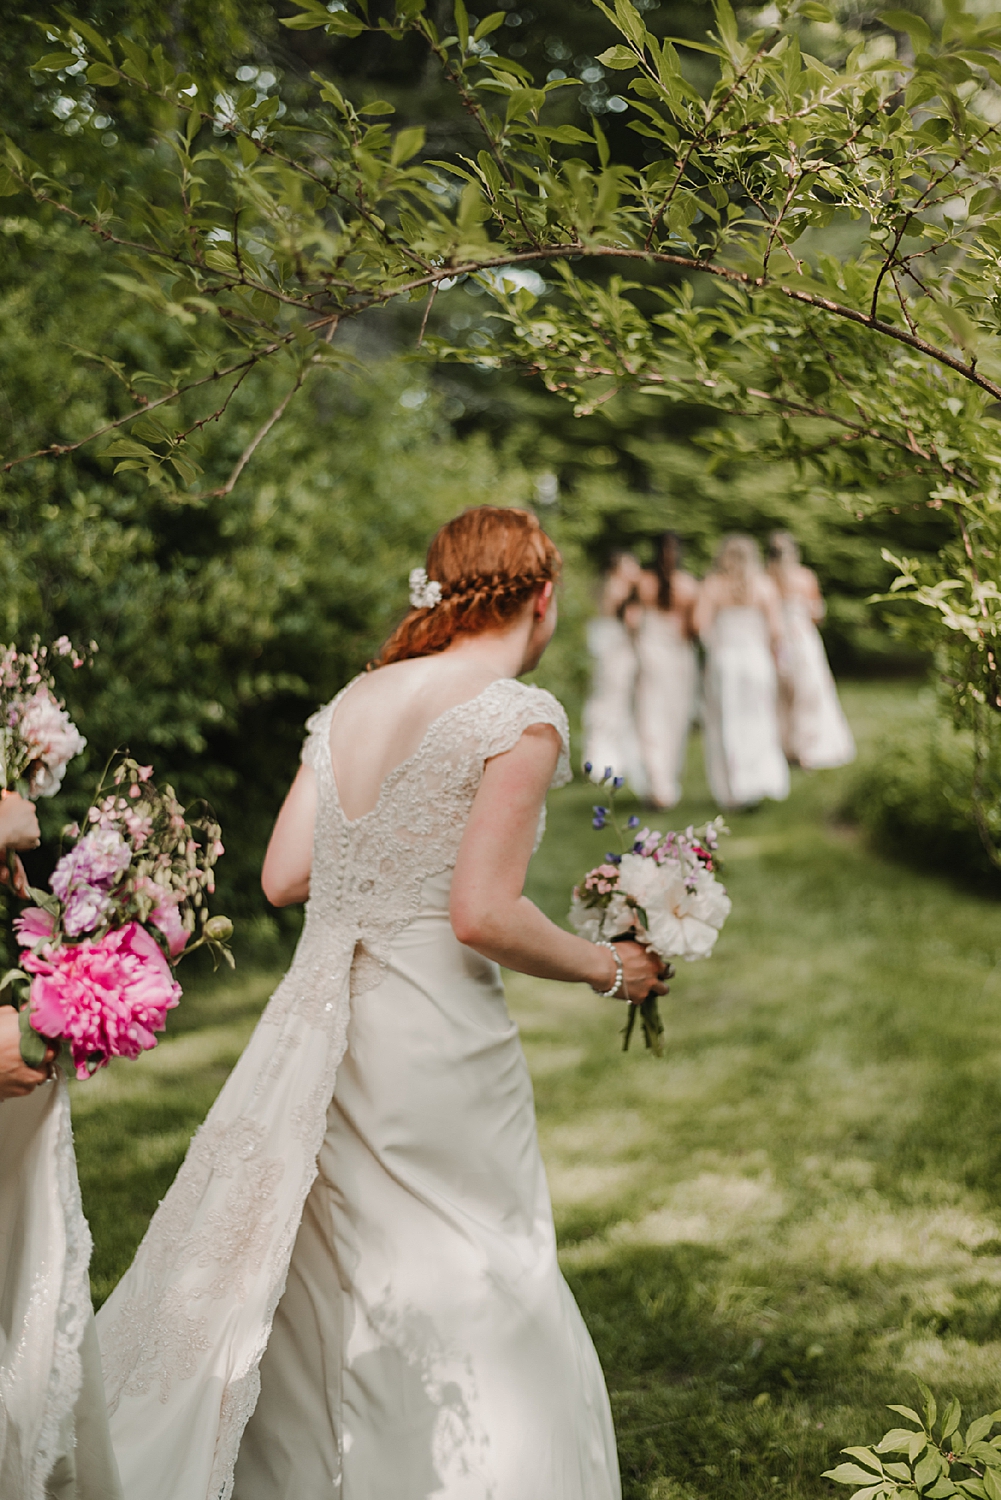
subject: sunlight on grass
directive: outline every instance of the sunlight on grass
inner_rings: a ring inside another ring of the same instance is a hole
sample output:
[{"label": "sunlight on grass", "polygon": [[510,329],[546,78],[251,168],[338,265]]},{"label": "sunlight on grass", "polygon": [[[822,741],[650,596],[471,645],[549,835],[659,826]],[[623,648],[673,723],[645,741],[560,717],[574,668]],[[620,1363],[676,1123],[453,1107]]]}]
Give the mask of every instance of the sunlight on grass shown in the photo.
[{"label": "sunlight on grass", "polygon": [[[837,1493],[821,1476],[843,1444],[867,1442],[885,1430],[883,1402],[912,1399],[914,1373],[973,1410],[1001,1406],[1001,943],[997,903],[881,858],[844,824],[839,811],[849,773],[795,776],[790,802],[734,817],[725,875],[735,906],[711,963],[682,966],[664,1006],[666,1058],[620,1049],[624,1008],[579,988],[508,976],[508,991],[535,1083],[540,1136],[554,1202],[563,1262],[607,1371],[619,1438],[626,1500],[747,1500],[778,1495],[804,1500]],[[94,1294],[108,1295],[278,976],[255,972],[194,984],[156,1052],[73,1089],[84,1195],[95,1232]],[[589,789],[578,784],[551,798],[550,829],[531,872],[530,893],[559,921],[565,916],[570,885],[607,847],[589,825]],[[911,686],[855,685],[844,695],[864,754],[889,722],[919,723],[929,708]],[[681,826],[711,814],[693,745],[689,801],[659,824]]]}]

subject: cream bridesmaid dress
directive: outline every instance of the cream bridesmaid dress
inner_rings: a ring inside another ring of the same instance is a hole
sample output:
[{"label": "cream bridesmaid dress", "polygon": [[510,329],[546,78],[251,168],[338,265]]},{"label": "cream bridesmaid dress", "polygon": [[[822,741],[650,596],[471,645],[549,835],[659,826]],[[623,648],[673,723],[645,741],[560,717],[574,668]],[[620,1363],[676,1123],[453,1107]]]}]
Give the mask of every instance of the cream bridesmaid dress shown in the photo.
[{"label": "cream bridesmaid dress", "polygon": [[303,757],[316,771],[319,795],[310,901],[296,959],[197,1138],[126,1277],[99,1318],[127,1500],[452,1500],[619,1500],[620,1488],[608,1398],[594,1348],[558,1266],[551,1207],[537,1139],[530,1079],[496,966],[456,941],[448,916],[452,870],[485,760],[513,747],[531,723],[553,724],[564,742],[554,785],[569,779],[566,716],[550,694],[505,678],[433,722],[419,750],[389,775],[373,811],[350,822],[341,811],[330,759],[329,730],[339,699],[314,717]]},{"label": "cream bridesmaid dress", "polygon": [[841,706],[820,633],[814,622],[809,601],[801,596],[794,595],[783,600],[787,679],[781,701],[783,745],[788,758],[807,769],[829,769],[849,764],[855,759],[856,749],[852,733]]},{"label": "cream bridesmaid dress", "polygon": [[591,665],[591,689],[583,711],[584,758],[599,776],[608,768],[624,777],[637,795],[646,795],[647,783],[637,728],[635,698],[639,663],[633,638],[627,627],[616,614],[593,617],[587,624],[587,639]]},{"label": "cream bridesmaid dress", "polygon": [[0,1497],[4,1500],[120,1500],[121,1490],[109,1435],[100,1361],[89,1292],[90,1231],[82,1212],[65,1079],[57,1072],[55,1081],[0,1105]]},{"label": "cream bridesmaid dress", "polygon": [[789,794],[789,768],[780,741],[777,694],[777,674],[770,646],[766,617],[760,607],[731,605],[718,610],[705,644],[707,653],[704,683],[704,734],[707,777],[713,797],[725,809],[753,805],[765,798],[784,800]]},{"label": "cream bridesmaid dress", "polygon": [[697,676],[697,660],[694,644],[685,634],[680,613],[647,606],[643,611],[637,635],[636,651],[639,669],[636,696],[636,714],[640,748],[647,778],[649,795],[659,807],[674,807],[680,800],[689,730],[695,711]]}]

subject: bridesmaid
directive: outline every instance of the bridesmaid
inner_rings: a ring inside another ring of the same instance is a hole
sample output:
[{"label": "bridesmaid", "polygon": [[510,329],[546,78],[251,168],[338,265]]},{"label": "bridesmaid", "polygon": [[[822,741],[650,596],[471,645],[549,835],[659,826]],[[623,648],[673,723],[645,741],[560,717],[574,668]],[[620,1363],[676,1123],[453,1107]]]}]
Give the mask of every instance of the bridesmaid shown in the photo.
[{"label": "bridesmaid", "polygon": [[689,727],[694,714],[697,673],[693,613],[700,589],[695,579],[681,568],[681,541],[677,533],[668,530],[660,539],[655,569],[642,571],[638,587],[642,612],[636,636],[638,671],[636,710],[639,741],[651,799],[657,808],[670,808],[679,803]]},{"label": "bridesmaid", "polygon": [[[99,1353],[89,1295],[88,1268],[90,1237],[80,1204],[65,1081],[57,1074],[51,1085],[53,1053],[41,1069],[30,1068],[21,1060],[18,1012],[8,1004],[0,1009],[0,1497],[11,1500],[122,1500],[109,1431]],[[40,834],[33,804],[15,793],[0,799],[0,858],[7,876],[7,851],[36,848]],[[14,874],[19,891],[25,875],[15,861]]]},{"label": "bridesmaid", "polygon": [[599,776],[607,767],[625,778],[640,796],[647,790],[636,727],[634,700],[637,672],[634,630],[640,610],[638,594],[643,572],[633,554],[623,551],[615,554],[603,581],[599,615],[588,622],[587,641],[592,663],[592,687],[583,714],[584,761],[591,764]]},{"label": "bridesmaid", "polygon": [[777,707],[778,668],[783,646],[783,622],[779,592],[762,567],[758,546],[752,537],[736,534],[722,538],[711,572],[702,585],[694,613],[695,628],[707,651],[704,716],[706,769],[711,791],[720,806],[730,808],[751,807],[765,798],[784,801],[789,791],[789,769],[780,742]]},{"label": "bridesmaid", "polygon": [[778,530],[769,538],[769,571],[781,598],[785,624],[786,676],[780,698],[780,717],[783,745],[788,759],[808,769],[834,768],[848,764],[855,759],[855,742],[840,704],[817,624],[824,617],[825,607],[815,573],[801,564],[798,545],[790,533]]}]

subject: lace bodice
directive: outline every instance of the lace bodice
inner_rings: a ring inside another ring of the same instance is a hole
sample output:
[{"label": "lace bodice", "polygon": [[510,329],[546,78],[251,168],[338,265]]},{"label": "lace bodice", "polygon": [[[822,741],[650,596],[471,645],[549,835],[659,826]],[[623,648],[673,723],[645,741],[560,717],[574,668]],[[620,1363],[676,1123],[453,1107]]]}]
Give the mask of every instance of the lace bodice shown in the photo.
[{"label": "lace bodice", "polygon": [[[330,754],[331,718],[348,687],[308,721],[309,734],[301,758],[315,770],[319,793],[310,898],[307,907],[304,946],[332,924],[355,926],[366,952],[382,961],[390,938],[418,911],[423,881],[453,866],[486,760],[512,748],[530,724],[549,723],[560,733],[561,750],[552,785],[561,786],[571,779],[567,717],[560,703],[545,690],[499,678],[473,699],[445,711],[430,725],[417,751],[394,769],[384,782],[376,805],[364,815],[349,821],[340,807]],[[544,829],[545,811],[543,807],[536,845]]]}]

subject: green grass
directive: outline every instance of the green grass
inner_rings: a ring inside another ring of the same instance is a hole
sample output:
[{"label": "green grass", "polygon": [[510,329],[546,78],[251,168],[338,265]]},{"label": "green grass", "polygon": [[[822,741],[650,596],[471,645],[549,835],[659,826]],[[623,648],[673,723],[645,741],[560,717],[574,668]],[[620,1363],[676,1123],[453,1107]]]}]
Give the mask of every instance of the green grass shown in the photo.
[{"label": "green grass", "polygon": [[[837,820],[848,772],[795,776],[791,799],[733,819],[726,876],[735,907],[711,963],[683,967],[664,1006],[668,1046],[665,1060],[617,1050],[621,1009],[581,989],[510,976],[509,991],[535,1081],[539,1123],[566,1271],[598,1346],[612,1392],[627,1500],[843,1494],[819,1477],[843,1444],[867,1442],[885,1429],[883,1402],[912,1400],[914,1374],[983,1411],[1001,1405],[1001,908],[998,903],[878,856]],[[122,1272],[195,1127],[244,1041],[274,976],[255,973],[212,986],[200,983],[157,1052],[75,1088],[74,1105],[85,1199],[95,1232],[94,1293],[102,1298]],[[563,914],[571,881],[610,844],[589,828],[589,789],[578,785],[551,797],[549,833],[532,869],[531,892],[555,917]],[[891,720],[919,720],[925,713],[912,687],[850,686],[844,697],[864,754]],[[693,745],[690,801],[669,817],[675,826],[711,815]]]}]

